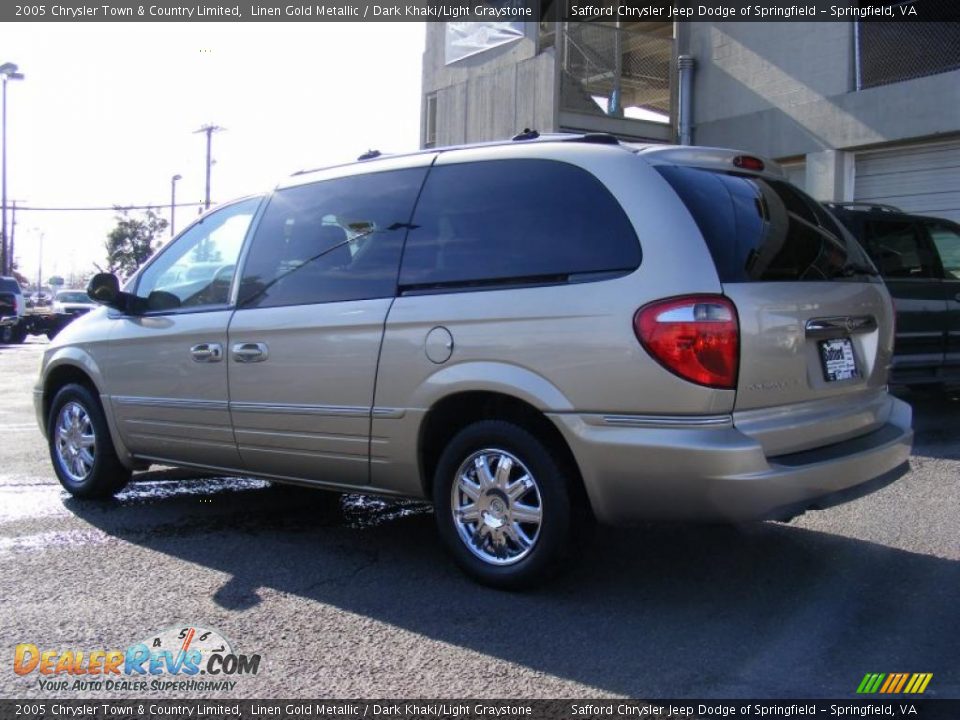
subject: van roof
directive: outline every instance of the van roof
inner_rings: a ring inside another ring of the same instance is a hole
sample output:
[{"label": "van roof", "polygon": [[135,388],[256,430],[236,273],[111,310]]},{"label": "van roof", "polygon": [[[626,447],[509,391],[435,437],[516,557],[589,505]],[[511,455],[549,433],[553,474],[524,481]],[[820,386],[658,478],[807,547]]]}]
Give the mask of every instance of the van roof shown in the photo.
[{"label": "van roof", "polygon": [[382,153],[376,150],[370,150],[360,156],[356,161],[317,168],[297,171],[290,177],[300,177],[325,170],[359,164],[375,163],[380,160],[403,158],[468,149],[504,146],[550,143],[582,143],[596,145],[616,146],[643,156],[652,163],[679,164],[728,170],[736,157],[756,157],[762,164],[763,170],[759,171],[737,167],[739,171],[784,176],[780,166],[772,160],[755,154],[733,149],[695,146],[686,146],[652,143],[635,143],[622,141],[612,134],[602,133],[538,133],[534,131],[526,130],[510,139],[452,145],[394,154]]}]

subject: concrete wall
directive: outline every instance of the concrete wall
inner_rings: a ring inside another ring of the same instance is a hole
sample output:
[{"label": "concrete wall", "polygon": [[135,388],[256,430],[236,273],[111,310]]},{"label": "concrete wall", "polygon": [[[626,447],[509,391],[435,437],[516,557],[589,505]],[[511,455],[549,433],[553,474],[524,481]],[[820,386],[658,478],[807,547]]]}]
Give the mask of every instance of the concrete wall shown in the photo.
[{"label": "concrete wall", "polygon": [[960,70],[858,91],[855,87],[855,40],[853,23],[692,23],[684,25],[680,45],[695,57],[694,104],[694,143],[742,148],[775,158],[807,158],[807,189],[821,199],[851,200],[853,176],[852,152],[860,148],[960,134]]},{"label": "concrete wall", "polygon": [[854,76],[854,23],[823,23],[691,23],[687,31],[689,52],[695,56],[694,118],[696,143],[741,146],[775,157],[795,156],[826,150],[843,150],[960,132],[960,70],[856,91]]},{"label": "concrete wall", "polygon": [[543,132],[555,131],[557,126],[557,111],[555,99],[555,58],[552,50],[536,55],[536,23],[526,23],[526,38],[461,60],[451,65],[444,65],[444,23],[428,23],[423,65],[423,97],[435,92],[437,97],[437,146],[509,138],[525,128],[533,128]]}]

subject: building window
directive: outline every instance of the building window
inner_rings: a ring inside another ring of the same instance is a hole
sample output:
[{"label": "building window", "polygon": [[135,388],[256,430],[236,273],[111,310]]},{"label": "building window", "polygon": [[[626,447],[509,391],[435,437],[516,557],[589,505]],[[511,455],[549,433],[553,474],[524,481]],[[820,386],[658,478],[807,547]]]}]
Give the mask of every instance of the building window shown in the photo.
[{"label": "building window", "polygon": [[[896,21],[895,20],[856,22],[856,54],[857,90],[960,69],[960,22],[918,22],[914,20]],[[889,4],[898,16],[902,7],[914,7],[921,13],[928,15],[943,11],[956,0],[908,0]],[[860,0],[861,7],[873,3]]]},{"label": "building window", "polygon": [[436,146],[437,136],[437,94],[430,94],[425,97],[425,108],[424,135],[423,148],[431,148]]}]

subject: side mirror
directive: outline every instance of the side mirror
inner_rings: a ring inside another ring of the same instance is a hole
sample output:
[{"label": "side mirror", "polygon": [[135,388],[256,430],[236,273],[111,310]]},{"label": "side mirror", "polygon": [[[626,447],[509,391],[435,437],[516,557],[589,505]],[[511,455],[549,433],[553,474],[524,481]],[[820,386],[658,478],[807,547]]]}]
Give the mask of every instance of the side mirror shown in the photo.
[{"label": "side mirror", "polygon": [[100,304],[123,310],[123,303],[118,279],[113,273],[97,273],[90,281],[87,288],[87,294],[91,299]]}]

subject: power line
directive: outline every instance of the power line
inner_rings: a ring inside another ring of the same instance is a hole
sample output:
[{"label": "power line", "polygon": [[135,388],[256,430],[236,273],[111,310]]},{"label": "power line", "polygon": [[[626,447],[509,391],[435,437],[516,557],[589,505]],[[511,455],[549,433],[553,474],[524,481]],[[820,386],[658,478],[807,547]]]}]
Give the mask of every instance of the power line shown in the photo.
[{"label": "power line", "polygon": [[[103,206],[75,207],[43,207],[37,206],[17,205],[17,211],[113,211],[153,209],[162,210],[170,207],[170,203],[158,203],[160,204],[138,205],[123,205]],[[174,207],[201,207],[205,204],[202,202],[191,202],[187,203],[177,203]]]}]

